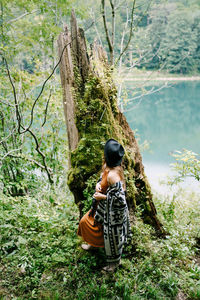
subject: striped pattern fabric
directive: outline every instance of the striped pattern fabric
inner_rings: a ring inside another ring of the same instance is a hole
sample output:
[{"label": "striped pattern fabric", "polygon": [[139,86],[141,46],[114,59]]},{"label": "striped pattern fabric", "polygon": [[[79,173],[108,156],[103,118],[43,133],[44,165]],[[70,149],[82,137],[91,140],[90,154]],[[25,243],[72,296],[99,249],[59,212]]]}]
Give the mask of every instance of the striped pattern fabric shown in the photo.
[{"label": "striped pattern fabric", "polygon": [[124,243],[127,243],[127,239],[131,233],[129,214],[124,192],[121,181],[120,181],[108,187],[107,193],[107,197],[105,201],[100,201],[95,214],[95,220],[99,223],[103,225],[104,241],[105,252],[107,258],[107,262],[111,262],[115,263],[120,261]]}]

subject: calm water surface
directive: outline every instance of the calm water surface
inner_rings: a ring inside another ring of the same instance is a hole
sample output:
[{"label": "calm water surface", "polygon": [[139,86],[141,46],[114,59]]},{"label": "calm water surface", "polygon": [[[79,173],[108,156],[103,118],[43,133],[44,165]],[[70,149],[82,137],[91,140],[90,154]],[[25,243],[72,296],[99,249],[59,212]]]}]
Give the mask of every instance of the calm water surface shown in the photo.
[{"label": "calm water surface", "polygon": [[[148,141],[150,147],[142,153],[145,170],[151,184],[158,192],[162,192],[166,190],[165,186],[160,186],[159,181],[166,177],[170,172],[169,164],[175,161],[170,155],[170,153],[176,150],[181,150],[184,148],[200,154],[200,82],[198,81],[188,82],[169,83],[169,86],[153,94],[147,95],[129,102],[124,108],[127,119],[131,127],[139,137],[139,143],[142,144],[146,141]],[[136,82],[127,82],[127,86],[129,98],[132,98],[135,91]],[[188,183],[193,189],[198,190],[198,183],[190,180],[185,183],[185,187]],[[152,89],[152,85],[146,89],[148,90]],[[158,85],[155,89],[159,89]]]}]

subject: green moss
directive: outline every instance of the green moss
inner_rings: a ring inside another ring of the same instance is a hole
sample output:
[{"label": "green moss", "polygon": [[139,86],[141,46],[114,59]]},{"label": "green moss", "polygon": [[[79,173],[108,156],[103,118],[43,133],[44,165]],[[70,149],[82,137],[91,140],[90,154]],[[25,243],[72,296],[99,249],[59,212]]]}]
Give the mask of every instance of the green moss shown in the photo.
[{"label": "green moss", "polygon": [[[121,128],[115,118],[116,113],[118,113],[117,102],[117,91],[113,83],[110,75],[103,80],[92,74],[90,74],[87,81],[84,86],[84,91],[80,87],[81,84],[80,75],[76,81],[77,86],[74,91],[74,95],[76,96],[76,123],[79,133],[79,142],[76,149],[71,154],[71,167],[68,174],[68,184],[71,190],[74,191],[80,189],[83,196],[86,202],[85,192],[83,194],[83,190],[89,191],[88,187],[94,175],[100,171],[103,159],[103,151],[106,140],[112,137],[117,139],[123,144],[123,133]],[[91,196],[94,191],[91,188]],[[88,198],[88,192],[87,193],[87,200]]]},{"label": "green moss", "polygon": [[[103,157],[103,151],[106,140],[113,138],[117,139],[125,148],[129,143],[118,120],[119,112],[117,104],[117,91],[112,79],[112,75],[108,68],[105,68],[104,76],[101,78],[92,73],[88,75],[87,82],[83,82],[78,70],[75,68],[76,76],[76,86],[74,90],[74,94],[76,101],[75,110],[76,108],[76,123],[79,133],[79,142],[76,149],[71,154],[71,167],[68,176],[68,184],[70,188],[80,199],[75,201],[81,202],[81,206],[84,212],[88,206],[94,192],[95,185],[94,180],[99,174],[102,165]],[[136,204],[142,204],[144,211],[149,215],[150,206],[146,204],[150,193],[146,178],[140,182],[142,188],[140,194],[136,186],[137,177],[136,179],[134,156],[131,150],[127,150],[124,157],[123,163],[127,188],[127,200],[132,208],[136,210]]]}]

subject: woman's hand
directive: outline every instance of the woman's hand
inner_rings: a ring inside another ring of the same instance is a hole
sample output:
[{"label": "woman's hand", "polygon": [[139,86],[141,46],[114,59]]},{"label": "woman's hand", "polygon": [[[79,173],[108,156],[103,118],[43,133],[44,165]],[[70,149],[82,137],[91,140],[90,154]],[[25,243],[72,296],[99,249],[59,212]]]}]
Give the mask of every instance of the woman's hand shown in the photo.
[{"label": "woman's hand", "polygon": [[99,181],[96,185],[96,192],[99,192],[100,194],[101,190],[101,185]]},{"label": "woman's hand", "polygon": [[106,198],[106,195],[99,192],[95,192],[96,193],[92,196],[98,201],[107,199]]}]

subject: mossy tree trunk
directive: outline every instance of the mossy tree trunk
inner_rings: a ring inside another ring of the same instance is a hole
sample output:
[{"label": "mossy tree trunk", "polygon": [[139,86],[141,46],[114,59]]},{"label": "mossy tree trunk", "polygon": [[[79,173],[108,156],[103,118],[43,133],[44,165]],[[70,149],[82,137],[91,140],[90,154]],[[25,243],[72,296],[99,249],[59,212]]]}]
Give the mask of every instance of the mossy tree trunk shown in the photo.
[{"label": "mossy tree trunk", "polygon": [[163,234],[164,230],[157,216],[155,206],[152,200],[151,188],[145,175],[141,156],[136,139],[126,120],[125,116],[119,111],[117,104],[117,90],[112,78],[112,72],[107,61],[106,54],[100,45],[94,44],[90,52],[90,57],[88,56],[83,29],[78,28],[74,12],[72,10],[71,21],[71,33],[65,26],[65,31],[61,33],[58,39],[58,47],[60,57],[65,46],[60,66],[61,83],[63,90],[63,100],[69,145],[69,154],[70,166],[68,174],[68,184],[70,189],[74,195],[75,201],[79,206],[80,212],[80,216],[88,209],[91,203],[91,196],[94,192],[95,183],[100,173],[102,164],[104,144],[109,138],[113,138],[119,141],[125,148],[124,166],[127,189],[127,199],[130,209],[130,215],[134,216],[135,209],[139,206],[142,212],[142,217],[144,221],[153,225],[159,233]]}]

